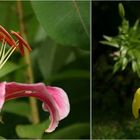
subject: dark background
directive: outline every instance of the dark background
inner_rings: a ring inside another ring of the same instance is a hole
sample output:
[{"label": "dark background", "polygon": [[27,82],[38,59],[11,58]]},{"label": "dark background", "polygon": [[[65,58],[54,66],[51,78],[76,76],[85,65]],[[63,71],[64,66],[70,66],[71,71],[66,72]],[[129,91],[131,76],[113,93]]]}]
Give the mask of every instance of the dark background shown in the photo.
[{"label": "dark background", "polygon": [[[113,67],[115,62],[113,60],[110,56],[110,53],[114,51],[115,49],[109,46],[102,45],[99,41],[103,40],[103,35],[116,36],[118,32],[118,26],[121,25],[121,19],[118,13],[118,4],[122,1],[95,1],[91,4],[93,4],[93,94],[93,138],[140,138],[140,120],[135,120],[132,114],[132,102],[134,94],[136,90],[140,85],[140,81],[136,74],[133,73],[129,65],[127,67],[124,71],[113,74]],[[133,25],[136,20],[140,18],[140,2],[124,1],[122,3],[125,9],[126,20],[129,20],[130,26]]]}]

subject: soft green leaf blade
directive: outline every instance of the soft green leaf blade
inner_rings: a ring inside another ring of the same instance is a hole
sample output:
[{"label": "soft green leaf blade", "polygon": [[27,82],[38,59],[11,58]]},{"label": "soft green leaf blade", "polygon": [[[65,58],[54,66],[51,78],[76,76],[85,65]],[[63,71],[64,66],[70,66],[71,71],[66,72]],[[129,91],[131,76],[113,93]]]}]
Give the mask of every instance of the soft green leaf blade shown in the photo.
[{"label": "soft green leaf blade", "polygon": [[136,21],[133,27],[132,28],[133,30],[137,30],[139,25],[139,19],[137,20]]},{"label": "soft green leaf blade", "polygon": [[136,72],[137,70],[137,62],[136,61],[132,61],[132,68],[133,72]]},{"label": "soft green leaf blade", "polygon": [[66,127],[54,132],[55,133],[49,134],[47,138],[52,139],[79,139],[83,137],[84,136],[89,136],[90,132],[90,127],[88,123],[80,123],[76,124],[73,124],[69,126]]},{"label": "soft green leaf blade", "polygon": [[128,63],[128,60],[125,56],[122,61],[122,69],[123,71],[126,67]]},{"label": "soft green leaf blade", "polygon": [[89,40],[90,20],[90,8],[89,1],[40,1],[42,2],[37,1],[33,1],[31,2],[35,13],[39,21],[46,31],[47,34],[54,40],[58,43],[62,44],[63,45],[82,46],[87,47],[89,44]]},{"label": "soft green leaf blade", "polygon": [[110,41],[111,42],[107,41],[101,41],[99,42],[105,45],[111,46],[116,48],[120,47],[119,46],[116,42]]},{"label": "soft green leaf blade", "polygon": [[23,101],[17,101],[13,100],[15,101],[9,101],[4,104],[4,106],[3,111],[16,114],[27,118],[30,119],[30,108],[28,103]]},{"label": "soft green leaf blade", "polygon": [[6,140],[6,138],[2,137],[1,135],[0,138],[2,140]]},{"label": "soft green leaf blade", "polygon": [[16,130],[17,135],[21,138],[41,138],[45,130],[45,128],[46,130],[50,122],[49,120],[46,121],[39,124],[33,125],[17,125]]},{"label": "soft green leaf blade", "polygon": [[22,67],[24,66],[19,65],[19,66],[11,62],[6,62],[6,63],[0,71],[0,78],[2,78],[2,77],[7,75],[10,74],[10,73],[15,71],[21,68]]},{"label": "soft green leaf blade", "polygon": [[52,41],[51,39],[46,39],[43,43],[41,47],[39,48],[38,53],[38,60],[37,60],[41,71],[43,75],[43,78],[44,76],[46,80],[47,79],[49,78],[54,74],[58,72],[62,66],[66,64],[67,60],[67,59],[70,55],[72,52],[71,48],[66,47],[62,46],[60,46]]}]

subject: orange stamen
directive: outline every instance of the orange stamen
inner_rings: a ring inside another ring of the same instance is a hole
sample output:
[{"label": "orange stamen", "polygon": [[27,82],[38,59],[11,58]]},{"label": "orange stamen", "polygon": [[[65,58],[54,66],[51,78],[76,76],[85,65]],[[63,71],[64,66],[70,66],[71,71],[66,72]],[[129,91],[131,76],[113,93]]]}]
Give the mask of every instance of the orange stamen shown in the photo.
[{"label": "orange stamen", "polygon": [[11,35],[12,33],[18,40],[19,45],[18,46],[22,55],[24,55],[24,47],[22,46],[25,46],[30,52],[31,50],[31,49],[29,45],[19,34],[20,33],[14,32],[16,31],[11,31]]},{"label": "orange stamen", "polygon": [[16,43],[9,33],[0,25],[0,41],[4,39],[9,45],[13,47],[17,47]]}]

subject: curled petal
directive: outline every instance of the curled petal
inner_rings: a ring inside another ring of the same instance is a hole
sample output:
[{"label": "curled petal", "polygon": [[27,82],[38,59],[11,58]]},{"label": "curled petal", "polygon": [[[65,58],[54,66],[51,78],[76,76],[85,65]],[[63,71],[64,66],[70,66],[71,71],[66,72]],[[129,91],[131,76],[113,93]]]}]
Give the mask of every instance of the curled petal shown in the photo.
[{"label": "curled petal", "polygon": [[[43,83],[33,84],[21,84],[13,82],[6,84],[6,88],[5,99],[7,100],[15,98],[23,97],[27,97],[29,96],[37,98],[43,102],[44,109],[46,109],[49,111],[50,115],[51,122],[48,129],[46,129],[46,132],[50,132],[54,131],[57,126],[58,126],[59,120],[60,120],[67,116],[69,111],[69,102],[66,94],[63,90],[56,87],[46,87]],[[66,108],[65,106],[66,104]],[[63,102],[65,103],[62,103]]]},{"label": "curled petal", "polygon": [[58,87],[54,87],[48,86],[46,88],[49,94],[51,94],[53,98],[55,101],[56,106],[59,112],[60,120],[65,118],[69,113],[70,109],[70,106],[67,94],[66,93],[64,90]]},{"label": "curled petal", "polygon": [[132,112],[135,118],[138,118],[139,116],[140,102],[140,89],[139,87],[135,93],[134,98],[132,104]]}]

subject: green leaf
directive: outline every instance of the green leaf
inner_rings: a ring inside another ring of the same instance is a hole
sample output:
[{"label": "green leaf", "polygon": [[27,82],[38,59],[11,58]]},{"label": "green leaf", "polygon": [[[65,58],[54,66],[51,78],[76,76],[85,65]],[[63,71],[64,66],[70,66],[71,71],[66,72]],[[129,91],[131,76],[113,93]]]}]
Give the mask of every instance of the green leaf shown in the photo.
[{"label": "green leaf", "polygon": [[90,8],[89,1],[40,1],[42,2],[36,1],[31,1],[34,11],[39,21],[46,31],[47,34],[54,40],[58,43],[65,45],[79,46],[81,47],[82,46],[87,47],[89,44],[89,40],[90,20]]},{"label": "green leaf", "polygon": [[49,120],[48,120],[44,122],[39,124],[33,125],[17,125],[16,130],[17,135],[21,138],[41,138],[45,130],[48,126],[50,122]]},{"label": "green leaf", "polygon": [[124,57],[122,61],[122,69],[123,71],[126,67],[128,63],[128,61],[126,57]]},{"label": "green leaf", "polygon": [[119,47],[118,43],[112,40],[113,41],[101,41],[99,42],[105,45],[111,46],[116,48],[120,48]]},{"label": "green leaf", "polygon": [[112,41],[113,38],[109,36],[103,35],[103,38],[107,40],[108,41]]},{"label": "green leaf", "polygon": [[50,78],[53,75],[59,71],[62,66],[66,64],[68,58],[72,52],[71,48],[65,47],[63,46],[59,46],[51,40],[49,39],[47,39],[42,45],[39,49],[38,52],[38,62],[40,69],[42,73],[45,78],[46,79]]},{"label": "green leaf", "polygon": [[136,61],[132,61],[132,68],[133,72],[136,72],[137,70],[137,62]]},{"label": "green leaf", "polygon": [[139,23],[139,19],[137,20],[136,21],[132,29],[135,30],[139,29],[138,28]]},{"label": "green leaf", "polygon": [[28,103],[21,101],[17,101],[13,100],[15,101],[9,101],[4,104],[4,106],[3,111],[16,114],[27,118],[30,119],[31,119],[30,116],[31,116],[30,112],[30,108]]},{"label": "green leaf", "polygon": [[90,75],[90,72],[87,70],[68,70],[66,71],[65,71],[61,73],[54,75],[53,75],[48,79],[46,80],[50,82],[51,82],[59,80],[69,79],[76,78],[84,78],[89,79]]},{"label": "green leaf", "polygon": [[0,138],[2,140],[6,140],[6,138],[2,137],[1,135]]},{"label": "green leaf", "polygon": [[113,73],[116,73],[121,67],[121,65],[120,60],[116,62],[113,69]]},{"label": "green leaf", "polygon": [[20,66],[17,65],[11,62],[6,62],[6,63],[2,69],[0,71],[0,78],[2,78],[2,77],[7,75],[10,74],[10,73],[15,71],[21,68],[22,67],[24,67],[20,65]]},{"label": "green leaf", "polygon": [[90,131],[90,127],[88,123],[79,123],[77,124],[73,124],[64,128],[61,129],[57,131],[53,131],[55,132],[51,134],[49,134],[47,138],[52,139],[79,139],[83,137],[84,136],[88,136],[89,138]]}]

